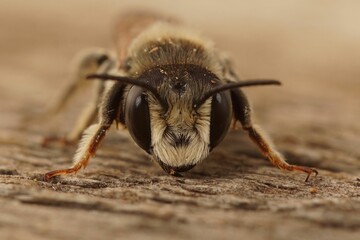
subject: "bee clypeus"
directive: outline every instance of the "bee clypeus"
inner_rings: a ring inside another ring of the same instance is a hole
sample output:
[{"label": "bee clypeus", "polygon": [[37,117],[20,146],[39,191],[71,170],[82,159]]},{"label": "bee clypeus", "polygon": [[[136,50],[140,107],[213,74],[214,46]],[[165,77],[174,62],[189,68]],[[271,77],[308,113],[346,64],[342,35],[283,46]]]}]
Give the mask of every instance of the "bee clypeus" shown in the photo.
[{"label": "bee clypeus", "polygon": [[[87,166],[90,159],[95,153],[110,127],[115,123],[125,126],[136,143],[154,159],[168,174],[175,175],[191,169],[208,156],[211,151],[224,139],[233,121],[241,123],[242,127],[264,155],[278,168],[293,171],[301,171],[307,173],[306,182],[312,173],[317,174],[316,169],[288,164],[263,133],[251,120],[251,109],[247,98],[239,88],[260,85],[281,85],[277,80],[239,80],[229,60],[214,48],[212,42],[197,33],[182,26],[178,21],[148,13],[133,13],[122,16],[116,29],[116,54],[99,51],[89,52],[80,59],[75,83],[68,88],[56,108],[61,109],[85,79],[97,80],[97,90],[91,103],[80,117],[78,123],[66,138],[61,140],[68,142],[73,142],[81,138],[72,167],[49,172],[45,174],[46,181],[57,175],[74,173]],[[98,124],[91,124],[98,114]],[[47,139],[51,141],[61,139]]]}]

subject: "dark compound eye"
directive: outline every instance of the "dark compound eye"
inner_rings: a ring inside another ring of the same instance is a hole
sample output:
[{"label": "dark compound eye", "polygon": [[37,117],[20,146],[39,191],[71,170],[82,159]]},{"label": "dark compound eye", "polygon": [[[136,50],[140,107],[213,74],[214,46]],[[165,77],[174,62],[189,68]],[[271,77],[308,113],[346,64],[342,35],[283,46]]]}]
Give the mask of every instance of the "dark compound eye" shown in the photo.
[{"label": "dark compound eye", "polygon": [[210,150],[217,146],[223,139],[226,135],[230,126],[232,118],[231,98],[229,92],[225,91],[227,92],[222,92],[218,93],[212,97],[211,109],[210,130]]},{"label": "dark compound eye", "polygon": [[129,91],[126,101],[125,110],[125,123],[128,129],[130,134],[136,143],[143,149],[149,153],[151,145],[151,139],[150,118],[148,100],[143,88],[137,86],[133,86]]}]

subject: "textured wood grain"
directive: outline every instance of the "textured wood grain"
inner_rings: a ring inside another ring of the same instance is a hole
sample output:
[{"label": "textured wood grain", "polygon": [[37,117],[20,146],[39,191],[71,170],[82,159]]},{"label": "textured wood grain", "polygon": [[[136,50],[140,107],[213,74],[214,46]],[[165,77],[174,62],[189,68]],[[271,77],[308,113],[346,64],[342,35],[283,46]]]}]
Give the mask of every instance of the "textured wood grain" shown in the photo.
[{"label": "textured wood grain", "polygon": [[180,178],[168,176],[136,146],[125,131],[112,130],[86,170],[74,175],[56,178],[49,183],[42,180],[46,171],[69,166],[76,147],[51,146],[43,149],[40,144],[43,136],[55,133],[64,134],[71,128],[79,108],[85,104],[88,94],[83,96],[63,115],[39,121],[22,121],[25,116],[36,115],[53,104],[60,90],[69,83],[69,62],[79,50],[90,47],[109,47],[111,17],[120,9],[125,10],[128,4],[117,1],[90,2],[85,9],[82,1],[75,2],[65,1],[56,5],[35,0],[28,3],[0,3],[0,27],[7,30],[0,33],[1,68],[0,93],[0,239],[358,239],[360,232],[360,145],[359,105],[360,77],[358,42],[360,32],[355,22],[360,20],[356,9],[360,7],[357,1],[337,4],[298,6],[272,1],[271,10],[264,10],[252,2],[223,6],[210,0],[207,9],[202,9],[202,17],[197,14],[201,6],[201,0],[193,6],[154,0],[152,8],[178,15],[213,37],[220,47],[232,53],[241,75],[248,78],[267,77],[280,78],[284,83],[284,87],[245,90],[253,103],[256,119],[267,130],[289,162],[315,167],[319,170],[319,176],[305,183],[305,174],[282,172],[266,161],[242,131],[231,132],[222,144],[201,164]]}]

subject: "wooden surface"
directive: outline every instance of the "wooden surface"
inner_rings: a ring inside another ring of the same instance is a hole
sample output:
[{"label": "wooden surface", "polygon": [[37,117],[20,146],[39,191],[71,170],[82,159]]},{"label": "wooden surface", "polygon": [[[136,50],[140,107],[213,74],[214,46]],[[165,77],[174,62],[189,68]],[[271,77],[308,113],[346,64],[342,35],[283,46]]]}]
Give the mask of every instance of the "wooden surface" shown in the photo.
[{"label": "wooden surface", "polygon": [[231,132],[222,144],[201,164],[180,178],[169,177],[136,146],[125,131],[111,131],[98,153],[86,170],[74,175],[57,178],[49,183],[41,180],[46,171],[70,165],[75,148],[55,146],[43,149],[40,145],[42,137],[53,133],[64,134],[71,128],[79,108],[83,106],[89,96],[85,95],[63,115],[34,122],[23,122],[24,116],[36,115],[50,107],[70,80],[70,62],[79,51],[86,48],[111,46],[111,23],[119,10],[124,11],[135,6],[123,1],[62,1],[58,3],[35,0],[31,1],[0,1],[0,75],[0,239],[288,239],[358,239],[360,235],[360,98],[360,35],[358,10],[360,5],[357,1],[308,3],[275,1],[261,6],[251,1],[229,1],[220,5],[219,1],[198,1],[192,5],[181,2],[153,1],[137,5],[176,15],[215,40],[219,48],[224,49],[232,56],[241,76],[245,78],[276,78],[283,81],[284,87],[253,88],[245,91],[253,104],[256,120],[273,138],[280,151],[286,156],[289,162],[315,167],[319,170],[319,176],[306,183],[304,174],[279,171],[263,158],[242,131]]}]

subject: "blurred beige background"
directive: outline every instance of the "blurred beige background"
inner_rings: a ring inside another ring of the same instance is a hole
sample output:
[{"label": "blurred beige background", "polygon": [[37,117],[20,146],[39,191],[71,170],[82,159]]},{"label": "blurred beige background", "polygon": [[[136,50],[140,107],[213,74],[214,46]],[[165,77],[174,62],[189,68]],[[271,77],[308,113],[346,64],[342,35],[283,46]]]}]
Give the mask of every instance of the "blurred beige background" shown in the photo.
[{"label": "blurred beige background", "polygon": [[[301,0],[243,1],[230,0],[174,1],[160,0],[144,1],[99,0],[57,1],[33,0],[0,0],[0,188],[0,230],[4,223],[4,236],[36,237],[67,239],[98,239],[98,234],[102,236],[134,236],[142,239],[178,235],[179,239],[205,236],[209,239],[243,236],[249,239],[321,239],[355,239],[360,225],[359,185],[360,159],[360,1]],[[320,176],[307,185],[303,183],[303,175],[280,172],[263,160],[256,149],[241,133],[231,134],[202,165],[187,174],[183,182],[165,175],[140,152],[138,148],[121,135],[108,138],[96,159],[92,161],[88,169],[76,176],[61,179],[57,185],[41,182],[42,173],[69,164],[73,151],[39,148],[40,138],[55,128],[61,134],[69,130],[76,115],[69,114],[57,121],[32,125],[26,130],[19,130],[23,116],[49,108],[65,86],[71,81],[69,69],[73,58],[81,50],[94,47],[111,48],[112,25],[117,15],[134,8],[150,9],[178,17],[213,40],[218,48],[228,52],[241,78],[274,78],[283,81],[283,87],[254,88],[245,90],[253,104],[256,119],[270,134],[279,148],[291,162],[319,168]],[[88,231],[78,230],[81,225]]]}]

